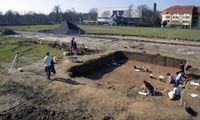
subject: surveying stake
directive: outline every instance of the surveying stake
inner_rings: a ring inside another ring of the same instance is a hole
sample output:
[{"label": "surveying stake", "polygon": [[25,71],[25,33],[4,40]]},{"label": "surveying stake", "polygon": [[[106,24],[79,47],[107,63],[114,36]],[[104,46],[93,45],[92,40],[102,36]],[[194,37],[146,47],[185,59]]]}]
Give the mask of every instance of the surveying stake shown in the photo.
[{"label": "surveying stake", "polygon": [[18,56],[18,52],[15,56],[13,61],[11,65],[9,70],[8,71],[8,75],[9,75],[13,67],[14,63],[16,63],[16,68],[17,66]]}]

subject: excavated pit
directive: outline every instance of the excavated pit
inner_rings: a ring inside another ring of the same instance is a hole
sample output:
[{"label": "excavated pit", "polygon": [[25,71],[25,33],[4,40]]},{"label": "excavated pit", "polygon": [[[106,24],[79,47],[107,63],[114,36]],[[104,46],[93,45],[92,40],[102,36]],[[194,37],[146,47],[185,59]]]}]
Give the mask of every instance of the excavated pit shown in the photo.
[{"label": "excavated pit", "polygon": [[[98,57],[99,58],[89,60],[86,62],[73,66],[67,70],[71,77],[77,77],[74,79],[79,79],[87,81],[89,80],[96,81],[97,87],[105,89],[113,90],[137,101],[143,101],[145,98],[138,94],[138,92],[144,90],[141,88],[144,80],[148,81],[154,86],[156,91],[155,94],[157,96],[163,96],[156,100],[162,101],[162,105],[166,105],[170,104],[169,102],[167,93],[172,89],[172,85],[167,84],[167,79],[163,78],[161,80],[160,76],[165,77],[167,73],[171,73],[174,76],[179,69],[180,62],[186,63],[186,60],[164,56],[157,54],[150,54],[141,52],[121,51],[113,51],[115,52],[110,52]],[[188,70],[188,77],[200,77],[198,70],[196,68],[192,68]],[[142,68],[148,68],[148,71],[135,71],[134,66]],[[180,84],[184,87],[185,83]],[[154,77],[150,77],[151,74]]]},{"label": "excavated pit", "polygon": [[[113,86],[119,90],[124,90],[124,88],[129,88],[130,86],[130,89],[134,88],[133,92],[134,91],[138,91],[141,86],[142,85],[144,80],[150,81],[151,83],[159,89],[164,90],[170,90],[171,86],[167,84],[164,85],[162,84],[167,82],[166,79],[162,79],[159,77],[165,77],[167,73],[173,74],[174,76],[179,69],[179,66],[181,62],[186,63],[186,60],[164,56],[157,54],[152,54],[136,52],[124,51],[113,51],[115,52],[110,52],[96,58],[72,67],[68,70],[70,76],[73,77],[80,77],[91,80],[96,81],[102,81],[107,83]],[[197,68],[192,68],[188,70],[188,76],[193,77],[199,77],[199,72],[195,69]],[[145,69],[145,71],[135,71],[134,66]],[[129,91],[130,93],[130,90],[125,90],[126,92]],[[150,75],[154,75],[151,78]]]},{"label": "excavated pit", "polygon": [[[142,67],[149,66],[150,64],[152,65],[164,67],[168,67],[176,69],[178,69],[179,66],[181,62],[186,63],[186,60],[182,59],[172,58],[173,57],[162,56],[158,54],[152,55],[154,54],[142,53],[137,52],[121,51],[117,51],[113,52],[110,52],[108,53],[98,57],[99,58],[89,60],[84,63],[72,67],[67,71],[71,73],[71,76],[86,76],[90,74],[100,70],[103,69],[105,74],[111,72],[115,69],[127,64],[133,69],[133,66],[138,66]],[[132,61],[131,67],[129,63],[131,62]],[[153,70],[155,69],[153,68],[152,68]],[[139,63],[136,62],[141,62]]]}]

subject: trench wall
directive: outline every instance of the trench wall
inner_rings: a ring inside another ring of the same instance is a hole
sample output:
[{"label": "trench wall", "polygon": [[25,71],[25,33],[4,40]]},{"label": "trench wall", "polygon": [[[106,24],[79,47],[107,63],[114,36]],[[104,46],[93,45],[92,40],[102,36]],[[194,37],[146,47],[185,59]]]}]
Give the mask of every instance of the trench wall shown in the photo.
[{"label": "trench wall", "polygon": [[155,55],[146,53],[132,52],[124,51],[122,52],[128,59],[132,60],[131,59],[138,61],[145,62],[147,63],[160,65],[164,66],[177,67],[177,69],[182,61],[185,65],[186,61],[187,60],[175,58],[158,55]]},{"label": "trench wall", "polygon": [[74,66],[70,68],[69,68],[67,72],[71,73],[69,75],[72,77],[77,76],[81,76],[95,70],[104,66],[108,64],[111,64],[113,59],[116,60],[122,59],[126,59],[126,57],[122,55],[120,51],[116,51],[118,52],[111,52],[101,56],[101,57],[94,59],[89,60],[81,64]]}]

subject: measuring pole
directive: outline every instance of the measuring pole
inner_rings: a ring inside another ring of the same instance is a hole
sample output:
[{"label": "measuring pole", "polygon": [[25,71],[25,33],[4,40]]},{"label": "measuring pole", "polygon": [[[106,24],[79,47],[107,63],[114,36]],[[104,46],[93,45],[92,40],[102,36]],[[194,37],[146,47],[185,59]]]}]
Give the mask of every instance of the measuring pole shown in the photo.
[{"label": "measuring pole", "polygon": [[18,54],[16,54],[12,63],[8,72],[8,75],[10,73],[13,66],[17,58]]},{"label": "measuring pole", "polygon": [[16,63],[15,66],[16,70],[18,67],[18,60],[19,56],[18,58],[19,55],[17,51],[16,56],[17,56],[15,62]]}]

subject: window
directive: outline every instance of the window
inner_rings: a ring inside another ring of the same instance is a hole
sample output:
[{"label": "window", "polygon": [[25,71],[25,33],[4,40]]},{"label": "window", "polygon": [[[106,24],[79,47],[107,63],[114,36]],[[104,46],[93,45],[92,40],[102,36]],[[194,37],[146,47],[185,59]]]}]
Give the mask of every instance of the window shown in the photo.
[{"label": "window", "polygon": [[119,11],[119,16],[123,16],[124,15],[124,11]]},{"label": "window", "polygon": [[117,11],[113,11],[113,16],[117,16]]}]

